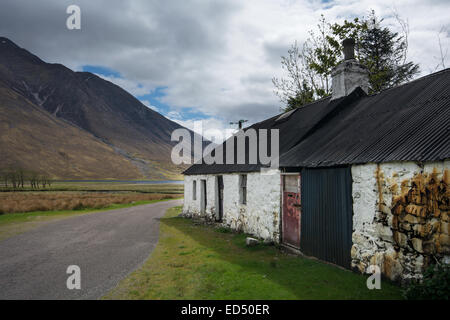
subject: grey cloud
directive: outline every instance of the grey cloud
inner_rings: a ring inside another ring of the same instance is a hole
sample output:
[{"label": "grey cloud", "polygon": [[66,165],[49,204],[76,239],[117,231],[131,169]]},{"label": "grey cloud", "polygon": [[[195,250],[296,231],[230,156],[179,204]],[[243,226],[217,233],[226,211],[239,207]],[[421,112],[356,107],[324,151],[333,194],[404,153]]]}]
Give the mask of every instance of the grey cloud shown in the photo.
[{"label": "grey cloud", "polygon": [[264,52],[268,63],[273,64],[277,63],[279,64],[282,56],[286,56],[287,54],[288,49],[290,48],[291,44],[284,43],[278,42],[266,42],[264,45]]},{"label": "grey cloud", "polygon": [[215,2],[179,1],[75,1],[81,8],[82,21],[81,30],[67,30],[65,26],[66,15],[65,10],[73,1],[52,1],[42,0],[38,2],[19,0],[2,0],[2,9],[0,13],[0,28],[8,38],[49,61],[56,61],[73,66],[79,64],[107,64],[122,71],[125,75],[136,80],[152,80],[159,82],[166,80],[169,72],[176,72],[185,59],[193,56],[198,60],[207,59],[220,52],[224,45],[221,34],[226,27],[228,17],[237,7],[226,1]]},{"label": "grey cloud", "polygon": [[[279,3],[269,0],[206,0],[169,1],[159,0],[136,0],[130,1],[108,0],[2,0],[0,12],[0,33],[48,62],[58,62],[73,68],[88,64],[109,67],[120,72],[132,88],[134,83],[140,83],[149,91],[157,86],[167,87],[167,95],[162,100],[182,113],[184,107],[191,107],[226,123],[243,117],[253,122],[278,114],[280,106],[272,91],[271,77],[281,75],[280,56],[285,55],[293,40],[303,41],[307,30],[314,28],[321,13],[325,13],[332,20],[366,12],[372,5],[370,0],[347,1],[337,0],[332,8],[324,10],[321,1],[283,1]],[[426,1],[417,0],[415,5],[419,10],[399,3],[399,12],[409,19],[411,28],[410,51],[417,62],[435,65],[426,47],[436,49],[437,44],[436,31],[443,25],[448,25],[447,14],[449,7],[445,1],[431,7]],[[72,4],[80,5],[82,18],[81,30],[71,31],[66,29],[66,7]],[[422,15],[423,7],[432,11],[435,17],[431,20]],[[391,0],[381,0],[380,6],[389,7]]]},{"label": "grey cloud", "polygon": [[241,78],[240,80],[243,85],[250,84],[266,84],[271,81],[270,79],[270,75],[268,75],[264,73],[252,73],[247,76]]}]

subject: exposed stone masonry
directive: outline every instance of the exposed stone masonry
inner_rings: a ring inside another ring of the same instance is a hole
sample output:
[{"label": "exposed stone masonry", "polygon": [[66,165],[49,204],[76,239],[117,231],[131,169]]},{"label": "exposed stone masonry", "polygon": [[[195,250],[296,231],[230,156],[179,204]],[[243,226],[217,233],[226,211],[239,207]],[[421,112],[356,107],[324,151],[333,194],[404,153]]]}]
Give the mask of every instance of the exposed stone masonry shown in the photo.
[{"label": "exposed stone masonry", "polygon": [[[371,164],[352,168],[354,193],[354,226],[352,254],[352,266],[362,272],[366,272],[368,265],[375,264],[380,266],[382,273],[392,280],[404,282],[414,278],[419,280],[423,272],[428,265],[437,261],[441,263],[448,263],[450,252],[450,246],[448,229],[450,208],[450,184],[449,161],[421,165],[412,162],[404,163]],[[365,200],[360,199],[364,191]],[[370,218],[370,211],[374,212]]]}]

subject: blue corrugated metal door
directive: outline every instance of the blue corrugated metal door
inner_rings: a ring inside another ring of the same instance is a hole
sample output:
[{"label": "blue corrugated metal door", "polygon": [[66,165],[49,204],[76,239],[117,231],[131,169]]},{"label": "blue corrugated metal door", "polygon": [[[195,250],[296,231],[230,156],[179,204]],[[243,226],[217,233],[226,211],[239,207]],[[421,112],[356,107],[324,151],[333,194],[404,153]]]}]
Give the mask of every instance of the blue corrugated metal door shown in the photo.
[{"label": "blue corrugated metal door", "polygon": [[350,168],[320,168],[316,169],[303,169],[301,182],[302,196],[301,234],[300,246],[303,253],[344,267],[349,268],[351,259],[350,254],[352,243],[352,192],[351,188],[352,182]]}]

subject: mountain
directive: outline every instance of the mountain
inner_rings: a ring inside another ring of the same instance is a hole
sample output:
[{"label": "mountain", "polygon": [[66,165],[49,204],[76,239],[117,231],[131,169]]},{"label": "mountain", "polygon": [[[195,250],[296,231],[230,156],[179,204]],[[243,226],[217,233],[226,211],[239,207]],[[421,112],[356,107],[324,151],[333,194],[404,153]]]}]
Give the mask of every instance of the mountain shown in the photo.
[{"label": "mountain", "polygon": [[176,143],[170,140],[171,132],[181,126],[143,105],[140,101],[118,86],[89,72],[75,72],[60,64],[47,63],[6,38],[0,37],[0,169],[17,168],[34,171],[59,179],[178,179],[183,168],[173,165],[170,159],[171,147]]}]

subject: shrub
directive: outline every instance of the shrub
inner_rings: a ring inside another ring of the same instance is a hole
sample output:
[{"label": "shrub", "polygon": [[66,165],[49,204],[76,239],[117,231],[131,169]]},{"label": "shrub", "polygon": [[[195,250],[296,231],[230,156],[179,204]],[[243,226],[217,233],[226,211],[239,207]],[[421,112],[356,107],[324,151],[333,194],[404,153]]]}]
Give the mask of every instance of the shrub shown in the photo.
[{"label": "shrub", "polygon": [[403,294],[406,299],[411,300],[448,300],[450,295],[450,265],[441,264],[439,265],[432,265],[424,272],[422,281],[416,281],[412,283],[404,290]]}]

